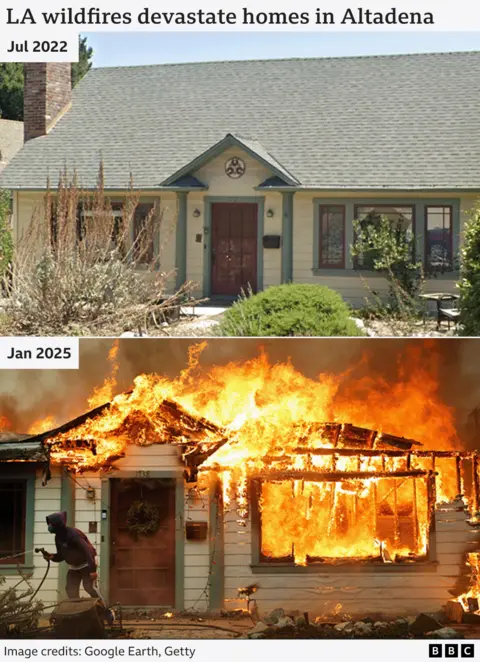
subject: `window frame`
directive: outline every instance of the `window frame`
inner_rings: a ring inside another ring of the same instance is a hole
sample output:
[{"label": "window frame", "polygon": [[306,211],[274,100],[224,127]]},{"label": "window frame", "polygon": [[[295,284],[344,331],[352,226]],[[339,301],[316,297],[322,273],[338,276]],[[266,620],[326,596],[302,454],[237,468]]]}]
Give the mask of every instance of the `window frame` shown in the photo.
[{"label": "window frame", "polygon": [[[411,230],[414,241],[413,240],[414,251],[413,249],[412,261],[415,262],[417,251],[416,216],[417,210],[417,204],[409,202],[404,204],[400,203],[402,202],[396,203],[385,202],[387,203],[378,202],[371,204],[359,202],[355,202],[353,208],[353,217],[352,222],[358,220],[358,209],[362,207],[378,208],[393,207],[410,208],[412,211],[412,217]],[[353,261],[353,266],[354,270],[365,271],[371,271],[373,270],[359,264],[358,260],[358,256],[354,256]],[[354,230],[352,244],[355,245],[356,239],[356,234]]]},{"label": "window frame", "polygon": [[430,267],[428,259],[428,213],[429,209],[450,209],[450,234],[449,245],[451,262],[450,267],[431,271],[433,273],[439,274],[446,273],[451,273],[456,271],[454,263],[454,243],[453,239],[454,229],[454,208],[452,204],[425,204],[424,211],[424,234],[425,238],[424,243],[424,264],[426,272],[430,271]]},{"label": "window frame", "polygon": [[35,467],[28,467],[23,470],[14,470],[6,469],[2,466],[0,474],[0,482],[12,482],[21,481],[25,483],[25,512],[23,538],[24,553],[23,559],[20,563],[14,559],[9,562],[0,562],[0,575],[6,575],[17,574],[19,567],[23,570],[33,570],[34,566],[33,546],[34,540],[35,502],[35,488],[36,472]]},{"label": "window frame", "polygon": [[[318,239],[319,241],[318,248],[319,252],[318,257],[318,269],[345,269],[346,255],[346,204],[324,204],[320,203],[318,206],[318,221],[319,235]],[[336,264],[327,264],[322,261],[322,249],[323,245],[322,234],[322,220],[324,210],[332,209],[330,208],[337,208],[341,210],[342,216],[342,252],[341,261]]]},{"label": "window frame", "polygon": [[436,551],[436,537],[435,516],[433,515],[430,522],[429,543],[425,560],[414,563],[371,563],[367,566],[361,563],[351,562],[336,565],[324,564],[320,563],[303,566],[296,565],[292,562],[278,561],[263,561],[261,553],[261,515],[259,507],[262,479],[256,478],[250,481],[249,495],[251,524],[251,562],[250,567],[253,574],[324,574],[378,572],[396,573],[415,572],[419,573],[428,572],[437,572],[438,566]]}]

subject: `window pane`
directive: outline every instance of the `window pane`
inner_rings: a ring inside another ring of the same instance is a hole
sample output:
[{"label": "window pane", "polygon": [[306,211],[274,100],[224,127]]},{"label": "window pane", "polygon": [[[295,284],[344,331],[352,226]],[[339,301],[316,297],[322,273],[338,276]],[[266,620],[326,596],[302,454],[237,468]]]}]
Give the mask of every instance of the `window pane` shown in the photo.
[{"label": "window pane", "polygon": [[344,206],[321,206],[320,211],[320,267],[344,267],[344,244],[345,240],[344,233]]},{"label": "window pane", "polygon": [[[11,555],[16,555],[26,551],[24,546],[26,509],[25,505],[26,499],[26,481],[0,481],[0,558]],[[23,557],[19,557],[15,559],[5,559],[3,563],[25,562]]]},{"label": "window pane", "polygon": [[[373,224],[382,217],[388,218],[399,232],[404,232],[406,241],[412,238],[413,232],[414,207],[410,206],[384,205],[370,205],[368,206],[357,206],[355,210],[355,220]],[[366,260],[363,255],[358,255],[355,260],[355,264],[356,268],[373,268],[370,260]]]},{"label": "window pane", "polygon": [[134,220],[134,240],[135,248],[134,252],[136,261],[144,264],[148,264],[152,262],[154,257],[154,230],[153,213],[154,207],[153,203],[144,203],[138,205],[135,211]]},{"label": "window pane", "polygon": [[426,216],[426,254],[427,266],[433,270],[443,270],[452,268],[453,264],[452,257],[452,211],[451,207],[437,207],[427,207]]}]

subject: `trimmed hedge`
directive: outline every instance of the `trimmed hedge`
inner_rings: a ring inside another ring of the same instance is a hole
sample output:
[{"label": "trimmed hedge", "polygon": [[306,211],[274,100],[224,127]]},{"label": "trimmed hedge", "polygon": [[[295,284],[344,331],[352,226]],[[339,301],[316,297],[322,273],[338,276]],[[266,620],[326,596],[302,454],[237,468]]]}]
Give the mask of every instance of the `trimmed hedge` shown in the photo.
[{"label": "trimmed hedge", "polygon": [[220,325],[220,334],[224,336],[247,336],[251,337],[268,336],[363,336],[353,320],[349,318],[350,311],[347,305],[339,294],[325,286],[306,284],[286,284],[272,287],[256,295],[244,296],[225,312],[224,317]]}]

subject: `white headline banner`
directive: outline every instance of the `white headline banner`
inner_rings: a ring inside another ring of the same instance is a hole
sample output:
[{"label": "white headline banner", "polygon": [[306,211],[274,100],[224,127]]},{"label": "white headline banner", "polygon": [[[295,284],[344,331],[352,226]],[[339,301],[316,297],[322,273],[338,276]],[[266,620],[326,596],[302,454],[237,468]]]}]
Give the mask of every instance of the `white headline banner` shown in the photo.
[{"label": "white headline banner", "polygon": [[79,662],[122,660],[128,662],[139,659],[190,660],[194,662],[213,662],[217,661],[242,662],[246,659],[253,661],[269,658],[281,662],[291,662],[299,659],[305,662],[327,660],[368,660],[372,662],[403,662],[407,659],[411,662],[426,662],[432,658],[465,658],[476,659],[480,658],[480,642],[463,640],[292,640],[165,640],[97,641],[93,642],[77,641],[40,641],[30,642],[9,640],[0,642],[0,657],[2,661],[24,659],[73,659]]},{"label": "white headline banner", "polygon": [[0,337],[0,369],[6,370],[11,369],[53,369],[57,370],[64,369],[75,370],[79,368],[79,339],[68,337],[55,338],[51,337],[42,338],[30,337]]},{"label": "white headline banner", "polygon": [[213,0],[176,0],[172,2],[156,0],[145,0],[140,3],[129,0],[98,0],[93,4],[78,1],[60,0],[0,0],[0,61],[78,61],[78,34],[96,31],[313,31],[320,33],[330,31],[432,31],[438,32],[480,31],[480,3],[475,0],[458,0],[454,3],[449,0],[368,0],[352,3],[347,0],[337,0],[324,3],[314,3],[304,0],[266,0],[250,4],[245,0],[238,2],[231,0],[224,6]]}]

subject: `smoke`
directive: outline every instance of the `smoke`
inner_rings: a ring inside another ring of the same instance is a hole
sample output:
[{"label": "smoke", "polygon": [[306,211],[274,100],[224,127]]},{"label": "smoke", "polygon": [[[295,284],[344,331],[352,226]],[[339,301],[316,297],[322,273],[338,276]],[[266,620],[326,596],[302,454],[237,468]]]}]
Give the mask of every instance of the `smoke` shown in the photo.
[{"label": "smoke", "polygon": [[[348,374],[348,382],[375,375],[391,383],[398,379],[399,374],[414,368],[416,362],[436,373],[440,399],[454,409],[458,434],[463,437],[468,414],[480,404],[480,339],[425,340],[421,339],[319,339],[293,338],[289,339],[209,339],[201,355],[200,364],[206,371],[211,366],[243,361],[256,357],[263,347],[272,362],[284,362],[290,359],[296,369],[311,378],[317,378],[321,373]],[[110,373],[112,366],[107,357],[114,342],[119,342],[117,383],[115,393],[131,388],[135,376],[145,372],[174,377],[187,365],[189,347],[204,341],[193,339],[123,339],[116,341],[104,339],[80,339],[80,369],[76,371],[1,371],[0,376],[0,421],[4,416],[10,423],[10,428],[17,432],[26,432],[36,420],[53,416],[56,424],[60,424],[86,411],[88,398]]]}]

